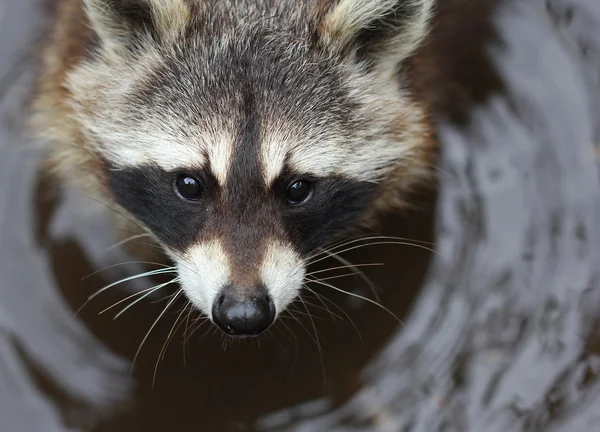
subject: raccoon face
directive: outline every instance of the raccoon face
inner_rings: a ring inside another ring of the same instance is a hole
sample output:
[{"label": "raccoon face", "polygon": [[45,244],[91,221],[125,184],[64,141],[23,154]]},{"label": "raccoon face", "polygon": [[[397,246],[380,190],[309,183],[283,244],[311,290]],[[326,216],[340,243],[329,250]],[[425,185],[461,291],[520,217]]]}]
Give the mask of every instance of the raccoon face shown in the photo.
[{"label": "raccoon face", "polygon": [[250,336],[262,333],[299,294],[311,255],[364,218],[382,193],[383,183],[401,191],[424,165],[423,147],[426,133],[422,110],[403,91],[397,68],[424,37],[432,0],[243,1],[215,0],[84,0],[90,21],[99,41],[96,53],[72,72],[67,81],[73,110],[90,147],[106,163],[106,183],[111,199],[148,228],[177,265],[181,286],[191,301],[228,335]]}]

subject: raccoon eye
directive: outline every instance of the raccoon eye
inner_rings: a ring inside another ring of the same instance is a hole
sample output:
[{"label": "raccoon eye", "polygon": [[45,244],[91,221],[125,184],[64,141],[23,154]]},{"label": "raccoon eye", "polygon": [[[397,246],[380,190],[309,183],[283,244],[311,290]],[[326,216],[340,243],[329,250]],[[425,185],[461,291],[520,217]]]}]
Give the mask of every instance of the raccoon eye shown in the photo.
[{"label": "raccoon eye", "polygon": [[181,198],[191,201],[196,200],[200,197],[202,193],[202,189],[198,180],[190,176],[182,175],[176,181],[174,186],[177,192]]},{"label": "raccoon eye", "polygon": [[299,204],[304,202],[310,197],[312,190],[311,183],[301,180],[292,183],[288,186],[287,193],[287,199],[290,204]]}]

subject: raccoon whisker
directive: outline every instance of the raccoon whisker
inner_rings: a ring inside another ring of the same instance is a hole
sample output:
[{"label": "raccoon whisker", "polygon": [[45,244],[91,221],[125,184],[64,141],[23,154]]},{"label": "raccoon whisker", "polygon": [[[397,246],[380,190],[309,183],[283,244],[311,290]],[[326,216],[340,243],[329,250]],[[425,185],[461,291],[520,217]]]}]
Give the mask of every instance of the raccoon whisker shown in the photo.
[{"label": "raccoon whisker", "polygon": [[118,215],[122,217],[126,220],[135,225],[142,230],[142,231],[147,232],[148,230],[136,222],[121,213],[109,205],[99,200],[84,194],[83,195],[83,196],[102,205],[116,213]]},{"label": "raccoon whisker", "polygon": [[[374,235],[369,235],[365,236],[358,236],[342,241],[333,244],[328,247],[321,248],[333,252],[340,248],[347,246],[351,244],[357,243],[365,241],[378,240],[395,240],[408,242],[417,245],[421,245],[434,246],[434,243],[420,240],[396,236]],[[322,251],[314,254],[313,257],[323,255]]]},{"label": "raccoon whisker", "polygon": [[[279,322],[284,326],[285,326],[289,333],[290,334],[291,334],[293,338],[297,340],[297,336],[291,329],[283,319],[279,320],[276,322],[279,323]],[[283,314],[281,318],[289,318],[291,317],[283,316]]]},{"label": "raccoon whisker", "polygon": [[[211,321],[206,317],[202,317],[194,321],[196,325],[189,334],[184,341],[184,343],[188,343],[189,339],[190,340],[194,333],[195,333],[205,324]],[[201,340],[206,337],[206,335],[210,333],[211,329],[209,326],[209,331],[205,332],[200,338],[200,340]],[[215,328],[214,326],[213,329]]]},{"label": "raccoon whisker", "polygon": [[[314,316],[308,312],[302,311],[296,306],[294,310],[295,314],[299,314],[303,317],[311,317],[316,320],[320,321],[324,321],[323,317],[318,317]],[[306,301],[306,299],[304,299],[305,303],[318,309],[324,310],[327,311],[324,308],[311,302]],[[335,313],[333,317],[334,319],[336,318]]]},{"label": "raccoon whisker", "polygon": [[104,267],[82,278],[81,280],[87,279],[101,272],[115,267],[132,264],[139,264],[156,265],[162,267],[165,269],[175,269],[175,267],[155,262],[147,261],[128,261],[124,262],[115,264]]},{"label": "raccoon whisker", "polygon": [[423,247],[423,245],[434,246],[434,243],[412,239],[402,237],[392,236],[367,236],[365,237],[356,237],[342,242],[334,243],[330,246],[325,248],[321,248],[319,252],[313,254],[308,257],[308,260],[313,259],[320,256],[325,254],[324,250],[325,251],[334,252],[338,249],[347,246],[351,244],[358,243],[363,241],[378,240],[396,240],[405,242],[417,247]]},{"label": "raccoon whisker", "polygon": [[115,231],[126,233],[133,235],[140,234],[140,232],[139,231],[135,231],[130,229],[119,228],[115,228]]},{"label": "raccoon whisker", "polygon": [[[140,238],[132,239],[127,241],[135,241],[136,246],[137,245],[141,245],[158,251],[164,255],[165,253],[165,249],[154,242],[142,241],[139,239],[145,236],[140,236]],[[105,252],[105,253],[109,251],[111,249],[122,245],[115,245],[114,247],[108,248]]]},{"label": "raccoon whisker", "polygon": [[165,252],[164,248],[156,244],[157,243],[144,242],[137,240],[136,243],[140,245],[146,246],[146,247],[154,249],[164,254]]},{"label": "raccoon whisker", "polygon": [[[359,249],[364,247],[382,245],[400,245],[411,246],[429,251],[433,253],[440,254],[435,250],[421,245],[400,241],[378,241],[359,245],[344,249],[335,253],[340,254],[353,250]],[[324,260],[325,259],[330,258],[326,256],[310,262],[314,264]]]},{"label": "raccoon whisker", "polygon": [[176,270],[167,268],[163,269],[155,270],[139,274],[125,278],[110,284],[100,289],[88,297],[86,301],[75,311],[74,315],[76,316],[95,298],[102,293],[113,287],[131,280],[138,279],[144,277],[162,274],[176,273]]},{"label": "raccoon whisker", "polygon": [[[330,276],[322,278],[317,278],[317,280],[324,281],[342,278],[353,276],[356,276],[356,273],[352,272],[353,273],[348,273],[332,276]],[[307,280],[311,280],[313,279],[309,279]]]},{"label": "raccoon whisker", "polygon": [[[270,328],[266,331],[266,335],[272,337],[276,342],[280,348],[284,349],[284,345],[280,342],[279,336],[287,337],[287,336],[284,330],[279,327],[276,322],[271,328]],[[260,348],[260,339],[258,339],[257,342]]]},{"label": "raccoon whisker", "polygon": [[221,334],[221,349],[224,351],[228,350],[227,349],[227,343],[229,339],[223,334]]},{"label": "raccoon whisker", "polygon": [[[333,321],[337,323],[337,320],[343,321],[342,317],[334,312],[329,308],[321,306],[313,302],[311,302],[305,299],[305,302],[307,305],[326,312],[330,315],[333,320]],[[316,316],[313,316],[313,319],[321,321],[324,321],[324,319],[320,317]],[[305,312],[303,315],[307,315]]]},{"label": "raccoon whisker", "polygon": [[154,322],[142,340],[135,354],[132,362],[131,371],[133,372],[134,367],[141,350],[144,344],[148,338],[152,331],[160,320],[165,314],[167,311],[183,292],[181,288],[173,297],[165,307]]},{"label": "raccoon whisker", "polygon": [[457,178],[457,176],[453,174],[448,171],[442,169],[434,164],[430,166],[430,169],[432,169],[437,172],[444,175],[448,178],[452,180],[456,180]]},{"label": "raccoon whisker", "polygon": [[[160,284],[140,291],[130,295],[120,300],[108,307],[99,312],[98,315],[101,315],[119,305],[131,299],[136,297],[147,293],[149,295],[162,288],[166,284]],[[148,297],[145,295],[140,298],[142,299]],[[115,319],[118,317],[116,316],[113,318]]]},{"label": "raccoon whisker", "polygon": [[[225,341],[225,349],[231,349],[235,343],[239,343],[237,344],[239,345],[245,342],[241,340],[232,338],[227,336],[223,335],[223,337]],[[255,343],[260,339],[252,339],[248,341],[251,343],[249,344]],[[252,350],[252,345],[251,348]]]},{"label": "raccoon whisker", "polygon": [[[234,343],[242,344],[241,343],[243,342],[241,340],[235,339],[225,336],[224,335],[225,349],[225,350],[230,349],[233,347]],[[250,343],[258,341],[256,339],[252,339],[250,342]]]},{"label": "raccoon whisker", "polygon": [[108,285],[97,291],[93,294],[88,297],[88,300],[91,300],[99,295],[103,292],[113,287],[126,282],[137,279],[150,276],[172,273],[176,273],[176,270],[171,268],[166,268],[164,269],[154,270],[138,274],[121,279]]},{"label": "raccoon whisker", "polygon": [[411,242],[411,243],[424,245],[433,246],[435,245],[435,242],[430,242],[428,241],[409,238],[397,236],[390,236],[381,235],[377,236],[370,237],[376,239],[397,240]]},{"label": "raccoon whisker", "polygon": [[172,296],[172,294],[168,294],[158,299],[149,301],[150,304],[156,304],[166,301],[164,300],[169,300]]},{"label": "raccoon whisker", "polygon": [[362,341],[362,336],[356,324],[348,314],[347,312],[333,301],[325,296],[321,295],[316,291],[310,288],[308,285],[304,284],[304,286],[309,292],[313,294],[325,305],[325,301],[327,301],[337,308],[349,321],[353,327],[359,337]]},{"label": "raccoon whisker", "polygon": [[320,248],[315,252],[309,255],[307,259],[310,260],[310,259],[324,254],[322,249],[333,250],[342,245],[350,242],[359,240],[365,237],[364,235],[357,235],[359,236],[354,236],[347,238],[342,238],[338,240],[332,242]]},{"label": "raccoon whisker", "polygon": [[[144,242],[138,241],[138,243],[147,246],[155,248],[164,252],[164,248],[160,246],[155,242]],[[117,231],[127,233],[133,236],[136,235],[140,235],[141,239],[144,235],[139,232],[140,231],[135,231],[124,229],[120,228],[122,229],[117,229]],[[147,236],[154,240],[154,235],[150,232],[146,232]],[[139,240],[139,239],[135,239],[135,240]]]},{"label": "raccoon whisker", "polygon": [[[213,326],[209,326],[207,330],[200,336],[199,341],[201,341],[208,337],[209,335],[211,336],[218,332],[219,331],[216,326],[212,325]],[[200,328],[201,328],[203,324],[210,320],[206,319],[208,320],[203,322],[194,330],[194,332]]]},{"label": "raccoon whisker", "polygon": [[324,361],[322,353],[322,349],[319,338],[317,328],[311,315],[306,303],[302,297],[302,296],[299,297],[303,304],[305,309],[309,316],[310,321],[314,331],[315,336],[315,340],[319,354],[319,356],[322,372],[324,383],[327,383]]},{"label": "raccoon whisker", "polygon": [[156,244],[157,243],[145,242],[139,241],[139,239],[137,239],[136,244],[142,245],[159,251],[163,253],[164,255],[164,248]]},{"label": "raccoon whisker", "polygon": [[144,234],[139,234],[133,235],[123,240],[118,242],[104,251],[104,253],[106,253],[119,247],[131,241],[142,238],[151,236],[151,234],[147,233],[142,233]]},{"label": "raccoon whisker", "polygon": [[183,335],[183,342],[182,346],[183,352],[183,361],[184,367],[187,367],[186,356],[186,347],[187,337],[189,330],[189,325],[191,316],[194,310],[194,306],[190,300],[188,300],[186,307],[190,309],[187,315],[185,323],[185,327]]},{"label": "raccoon whisker", "polygon": [[323,249],[324,253],[329,256],[333,258],[342,264],[350,267],[354,273],[366,282],[369,288],[372,292],[376,300],[380,301],[379,295],[377,291],[377,288],[373,282],[358,268],[348,260],[338,255],[338,253],[329,250]]},{"label": "raccoon whisker", "polygon": [[314,337],[308,330],[304,324],[293,312],[300,313],[302,312],[296,307],[298,306],[294,305],[295,309],[293,310],[290,308],[286,309],[290,316],[290,318],[294,319],[299,324],[309,337],[316,345],[318,343],[317,342]]},{"label": "raccoon whisker", "polygon": [[143,296],[137,299],[133,302],[120,311],[113,319],[114,320],[118,319],[121,315],[122,315],[129,309],[141,301],[155,292],[173,283],[177,283],[179,278],[175,278],[175,279],[157,286],[154,289]]},{"label": "raccoon whisker", "polygon": [[[273,325],[276,325],[279,321],[280,320],[293,320],[294,318],[290,316],[286,315],[282,314],[278,316],[278,318]],[[298,311],[299,310],[294,311],[297,313]],[[306,315],[305,313],[304,315]]]},{"label": "raccoon whisker", "polygon": [[302,288],[305,289],[316,297],[323,304],[323,308],[329,312],[334,317],[338,316],[337,314],[333,315],[331,310],[324,300],[323,297],[310,288],[304,281],[302,284]]},{"label": "raccoon whisker", "polygon": [[373,304],[377,306],[383,310],[387,312],[397,320],[400,324],[404,324],[400,318],[390,310],[384,306],[377,302],[373,300],[368,298],[339,288],[329,283],[316,280],[311,280],[311,282],[319,284],[333,289],[340,292],[348,295],[354,297],[358,298]]},{"label": "raccoon whisker", "polygon": [[[315,295],[315,297],[324,305],[322,306],[318,305],[312,302],[308,302],[305,298],[305,300],[307,304],[319,309],[325,311],[330,314],[331,317],[335,320],[336,318],[342,320],[341,316],[333,312],[329,307],[320,297]],[[315,294],[313,291],[308,288],[306,284],[303,284],[303,288],[307,289],[311,294]],[[302,314],[306,316],[306,313]]]},{"label": "raccoon whisker", "polygon": [[[183,316],[183,315],[187,310],[188,312],[186,317],[187,318],[182,321],[181,322],[174,331],[175,331],[180,327],[185,324],[183,336],[184,335],[185,335],[186,328],[187,326],[191,311],[190,306],[192,305],[191,301],[186,299],[185,305],[180,309],[180,312],[179,317]],[[164,359],[166,354],[166,353],[167,352],[163,353],[162,359]]]},{"label": "raccoon whisker", "polygon": [[[385,264],[383,263],[367,263],[365,264],[348,265],[342,266],[332,267],[325,269],[320,270],[307,273],[305,276],[312,276],[316,274],[324,273],[336,270],[339,270],[354,267],[363,267],[378,266],[382,266]],[[355,274],[354,272],[351,274]]]},{"label": "raccoon whisker", "polygon": [[[327,310],[320,306],[308,301],[305,300],[306,304],[316,307],[317,309],[326,310]],[[294,311],[297,313],[298,313],[303,316],[307,317],[312,314],[308,314],[307,312],[303,312],[300,310],[296,308]],[[314,319],[321,321],[323,321],[323,318],[313,316]]]},{"label": "raccoon whisker", "polygon": [[187,308],[187,304],[181,311],[177,317],[159,353],[157,357],[153,373],[152,385],[152,389],[154,389],[158,367],[160,361],[164,360],[165,355],[169,344],[175,331],[183,324],[183,321],[177,325],[180,319]]}]

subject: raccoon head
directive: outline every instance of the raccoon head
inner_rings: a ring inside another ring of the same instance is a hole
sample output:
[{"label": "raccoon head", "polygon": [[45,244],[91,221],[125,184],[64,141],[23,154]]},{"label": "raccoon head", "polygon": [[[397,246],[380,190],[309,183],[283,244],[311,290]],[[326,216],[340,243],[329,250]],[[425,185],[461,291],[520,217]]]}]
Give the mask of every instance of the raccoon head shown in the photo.
[{"label": "raccoon head", "polygon": [[310,255],[359,223],[383,200],[394,201],[388,191],[401,192],[424,170],[428,129],[422,109],[402,85],[402,66],[425,36],[433,0],[323,0],[319,1],[221,0],[83,0],[97,40],[95,50],[67,79],[71,107],[89,146],[106,167],[106,183],[111,199],[149,230],[177,265],[180,284],[190,300],[228,335],[247,336],[261,334],[300,293]]}]

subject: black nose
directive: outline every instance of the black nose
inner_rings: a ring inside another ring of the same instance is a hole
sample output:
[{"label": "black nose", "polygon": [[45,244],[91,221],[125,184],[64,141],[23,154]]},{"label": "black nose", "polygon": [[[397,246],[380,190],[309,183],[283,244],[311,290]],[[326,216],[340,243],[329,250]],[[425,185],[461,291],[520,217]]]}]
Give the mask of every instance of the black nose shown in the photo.
[{"label": "black nose", "polygon": [[253,294],[240,294],[234,289],[227,287],[217,299],[213,305],[212,312],[214,323],[223,331],[228,335],[241,337],[258,335],[266,330],[273,322],[275,318],[275,307],[270,297],[264,288],[248,290]]}]

